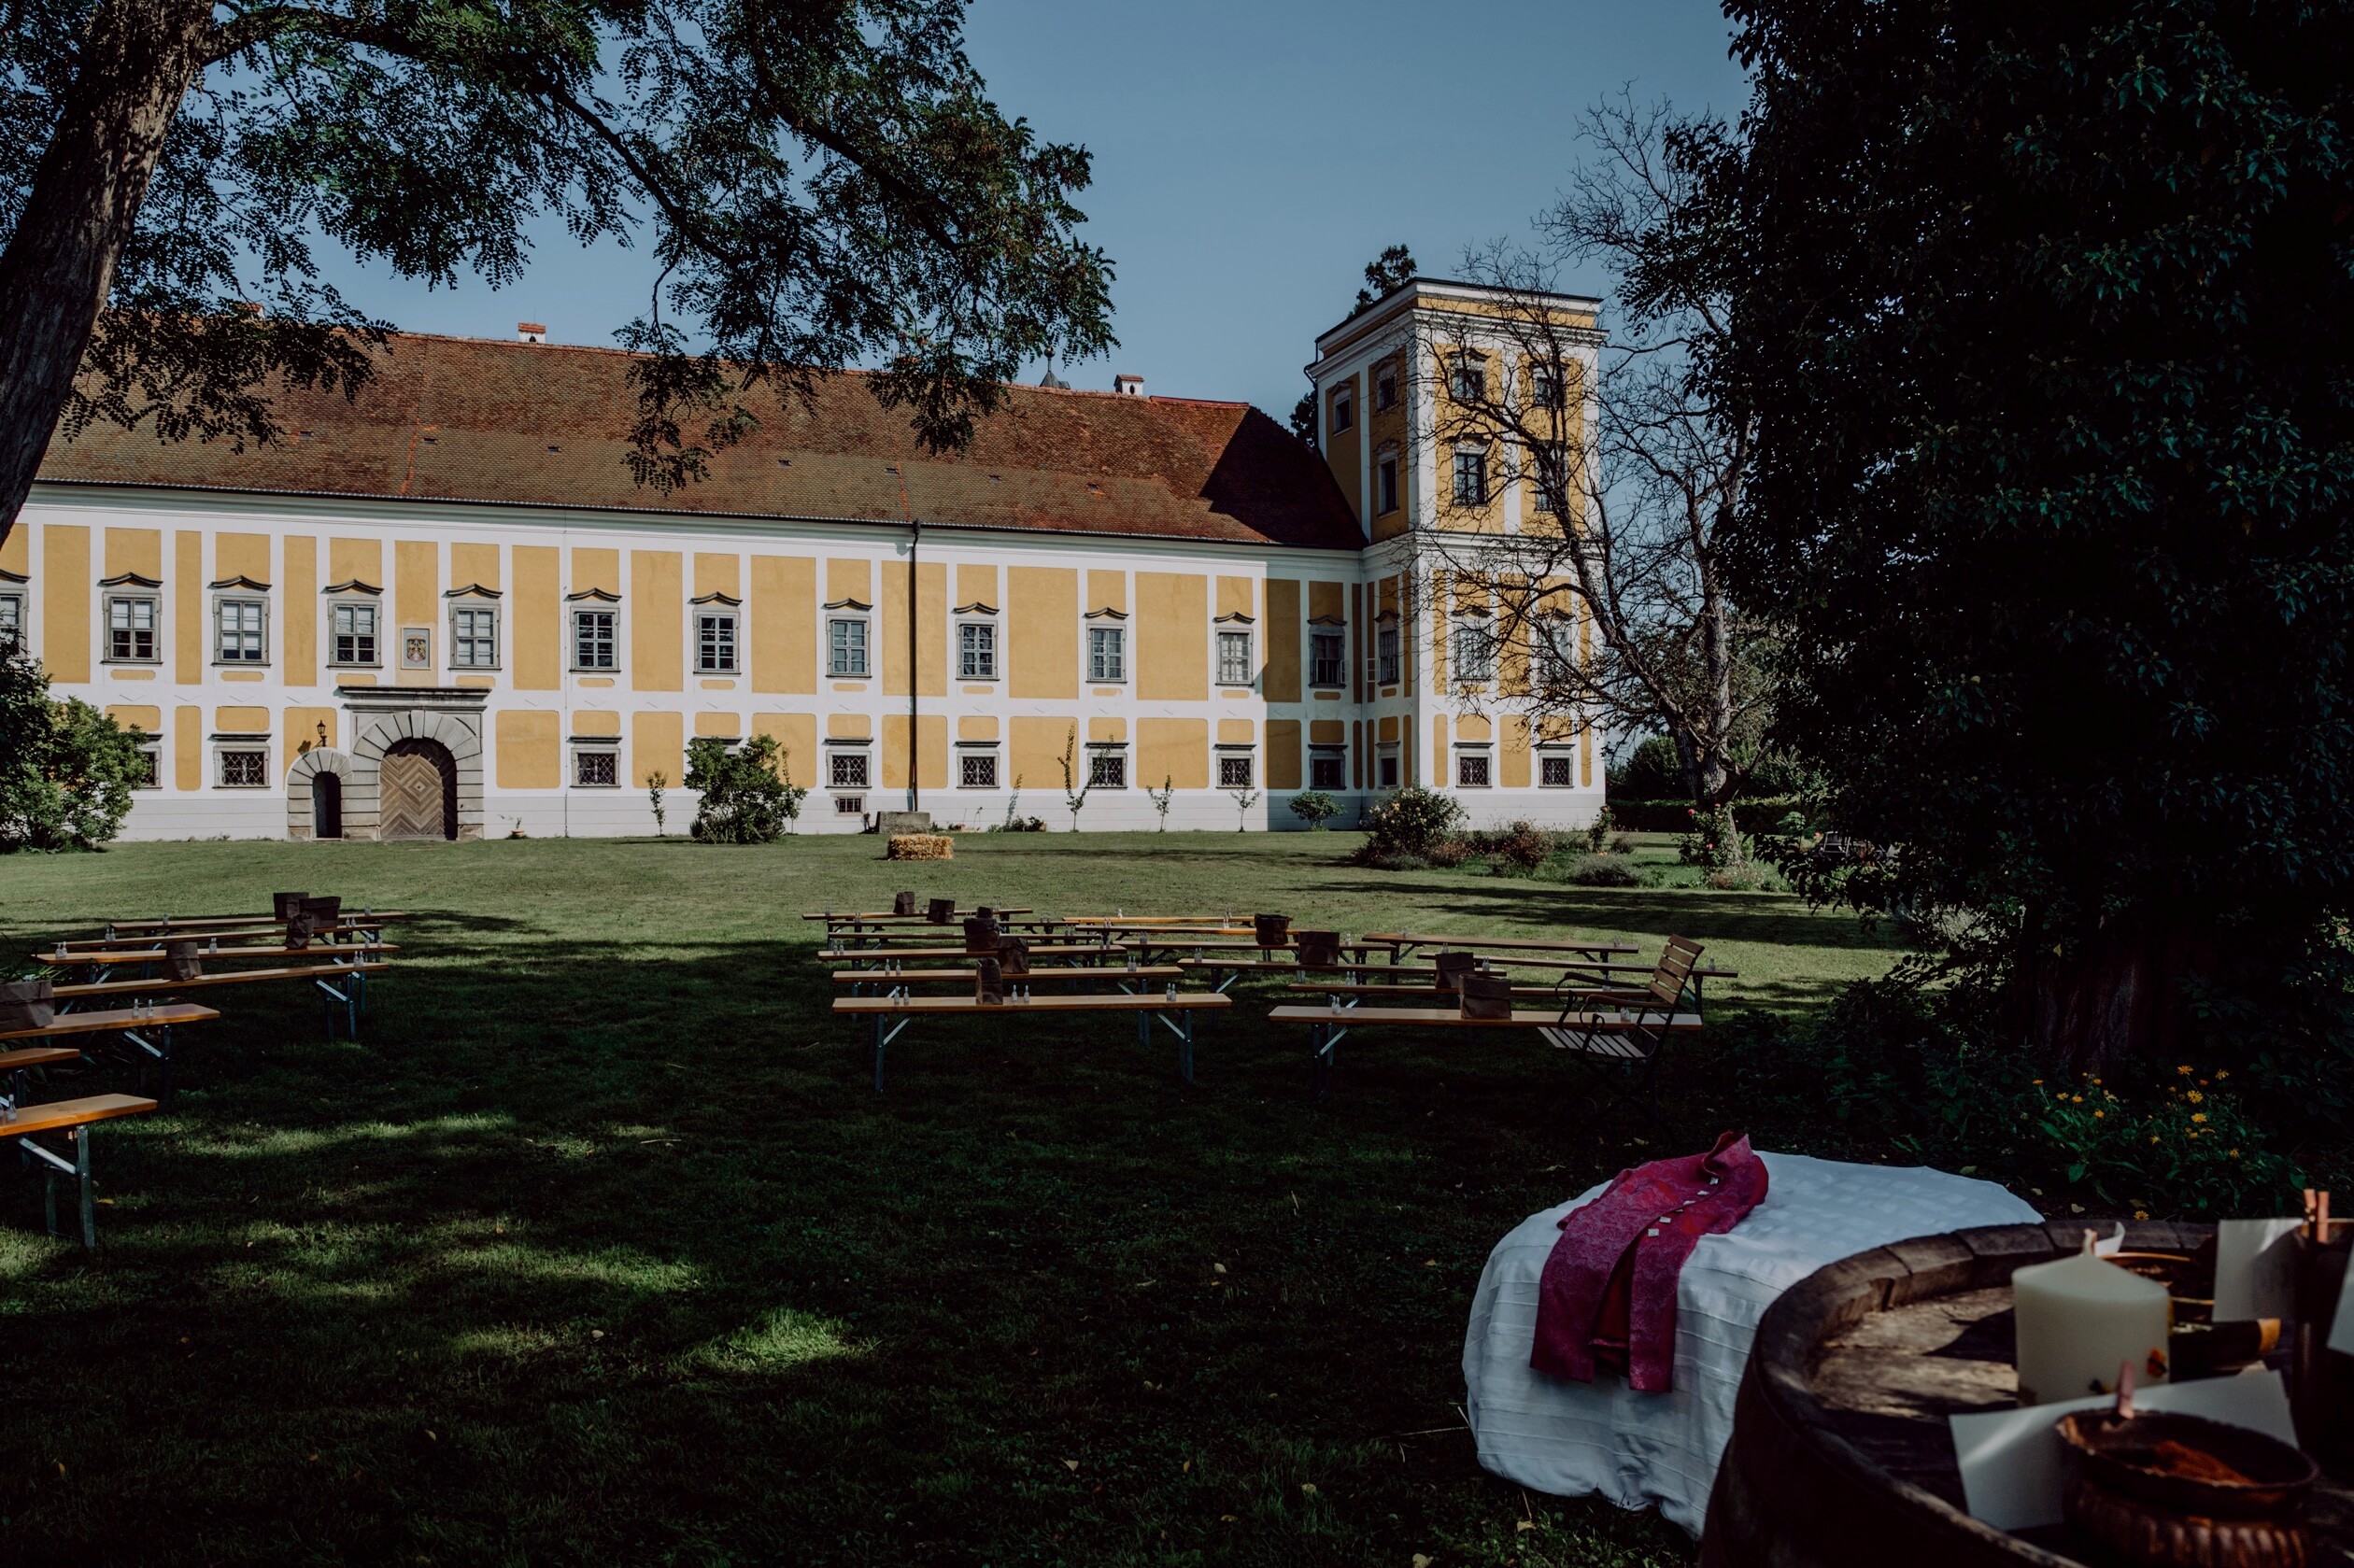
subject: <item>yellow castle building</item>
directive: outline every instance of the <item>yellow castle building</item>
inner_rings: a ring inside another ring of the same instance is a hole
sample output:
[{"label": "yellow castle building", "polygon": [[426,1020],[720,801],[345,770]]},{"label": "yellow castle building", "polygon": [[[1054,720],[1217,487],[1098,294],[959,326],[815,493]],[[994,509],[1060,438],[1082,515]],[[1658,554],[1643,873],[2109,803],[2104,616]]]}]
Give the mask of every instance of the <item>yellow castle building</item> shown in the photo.
[{"label": "yellow castle building", "polygon": [[[774,735],[807,798],[800,831],[855,831],[904,809],[974,829],[1018,812],[1067,826],[1066,791],[1086,784],[1082,830],[1156,827],[1183,828],[1295,827],[1290,798],[1314,788],[1340,800],[1343,825],[1383,792],[1414,782],[1455,794],[1474,821],[1582,825],[1604,799],[1595,740],[1582,716],[1524,713],[1525,669],[1447,668],[1449,605],[1416,606],[1420,550],[1434,532],[1543,527],[1515,454],[1437,441],[1433,410],[1494,302],[1476,287],[1417,279],[1316,340],[1319,454],[1249,404],[1157,397],[1126,374],[1107,392],[1018,387],[963,453],[929,456],[852,374],[824,381],[811,403],[776,408],[700,483],[666,496],[634,486],[624,459],[637,404],[620,352],[552,345],[530,323],[510,342],[403,334],[359,400],[290,392],[277,405],[286,440],[243,452],[103,426],[55,443],[0,562],[0,637],[39,656],[58,695],[84,699],[149,736],[150,767],[127,837],[453,838],[650,833],[649,781],[666,780],[674,822],[692,815],[683,754],[691,738]],[[1581,386],[1591,386],[1594,300],[1552,300],[1586,357]],[[1478,351],[1498,375],[1524,374],[1502,340]]]}]

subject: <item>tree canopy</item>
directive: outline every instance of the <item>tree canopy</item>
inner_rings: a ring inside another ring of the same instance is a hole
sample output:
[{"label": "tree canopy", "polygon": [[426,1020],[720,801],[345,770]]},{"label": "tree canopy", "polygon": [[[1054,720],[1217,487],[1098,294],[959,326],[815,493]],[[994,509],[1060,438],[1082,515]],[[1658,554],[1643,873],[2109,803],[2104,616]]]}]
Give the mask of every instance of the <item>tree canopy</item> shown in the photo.
[{"label": "tree canopy", "polygon": [[440,287],[469,272],[503,286],[526,270],[532,226],[553,216],[575,240],[644,243],[659,267],[659,284],[620,341],[644,353],[634,467],[658,489],[688,482],[756,416],[752,388],[789,396],[832,368],[872,364],[877,394],[936,448],[962,444],[1026,359],[1087,357],[1110,346],[1107,259],[1077,238],[1090,158],[1000,114],[962,50],[963,0],[7,0],[0,11],[0,538],[12,521],[53,426],[149,422],[161,436],[271,440],[268,391],[274,380],[351,388],[365,380],[390,325],[355,308],[329,275],[337,251]]},{"label": "tree canopy", "polygon": [[1827,776],[1843,826],[1898,848],[1858,885],[1867,904],[1969,911],[2012,947],[2028,1035],[2063,1060],[2092,1061],[2147,1043],[2169,977],[2306,927],[2354,886],[2354,14],[2340,6],[2248,0],[2094,0],[2065,7],[2009,0],[1733,0],[1738,53],[1756,74],[1744,149],[1727,148],[1719,167],[1721,217],[1739,227],[1731,355],[1715,372],[1756,418],[1756,464],[1726,549],[1738,589],[1786,638],[1780,727]]}]

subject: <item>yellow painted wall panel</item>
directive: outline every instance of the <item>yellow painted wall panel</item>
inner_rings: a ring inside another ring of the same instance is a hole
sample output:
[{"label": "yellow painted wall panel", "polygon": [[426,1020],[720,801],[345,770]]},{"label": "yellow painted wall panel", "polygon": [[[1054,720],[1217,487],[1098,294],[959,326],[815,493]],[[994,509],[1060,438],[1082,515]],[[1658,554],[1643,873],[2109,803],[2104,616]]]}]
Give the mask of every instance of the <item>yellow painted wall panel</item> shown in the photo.
[{"label": "yellow painted wall panel", "polygon": [[638,787],[645,787],[655,772],[661,772],[674,788],[683,780],[683,715],[677,713],[651,712],[636,713],[631,719],[630,781]]},{"label": "yellow painted wall panel", "polygon": [[1134,681],[1140,700],[1201,700],[1209,696],[1209,583],[1203,574],[1140,572],[1136,575],[1136,636]]},{"label": "yellow painted wall panel", "polygon": [[1394,743],[1399,739],[1399,718],[1395,715],[1384,715],[1378,720],[1378,741],[1383,743]]},{"label": "yellow painted wall panel", "polygon": [[1505,716],[1500,752],[1500,784],[1509,788],[1526,788],[1532,784],[1531,751],[1528,721],[1524,715],[1512,714]]},{"label": "yellow painted wall panel", "polygon": [[307,687],[319,683],[318,645],[319,589],[317,542],[313,536],[291,535],[284,539],[282,582],[277,606],[281,679],[290,686]]},{"label": "yellow painted wall panel", "polygon": [[1269,789],[1299,789],[1302,785],[1301,724],[1298,720],[1279,719],[1269,721],[1266,747],[1266,783]]},{"label": "yellow painted wall panel", "polygon": [[31,534],[29,530],[20,526],[11,530],[5,541],[0,541],[0,570],[23,577],[29,576],[31,555]]},{"label": "yellow painted wall panel", "polygon": [[863,558],[829,558],[827,561],[825,603],[833,603],[847,600],[872,607],[876,602],[872,582],[871,563]]},{"label": "yellow painted wall panel", "polygon": [[554,690],[560,686],[562,655],[560,551],[555,547],[518,546],[513,551],[514,589],[509,603],[509,637],[515,686],[520,690]]},{"label": "yellow painted wall panel", "polygon": [[994,715],[965,714],[958,717],[957,737],[960,741],[994,741],[1000,739],[1000,720]]},{"label": "yellow painted wall panel", "polygon": [[1489,718],[1482,714],[1474,713],[1460,716],[1455,723],[1456,735],[1460,740],[1468,742],[1490,742],[1494,740],[1493,727]]},{"label": "yellow painted wall panel", "polygon": [[957,573],[956,604],[959,606],[981,603],[1002,611],[1004,603],[999,593],[997,567],[987,564],[959,563]]},{"label": "yellow painted wall panel", "polygon": [[270,728],[270,713],[264,706],[219,706],[215,711],[215,728],[220,731],[240,733],[264,733]]},{"label": "yellow painted wall panel", "polygon": [[1269,703],[1299,701],[1302,687],[1299,583],[1291,579],[1269,578],[1266,585],[1265,657],[1262,695]]},{"label": "yellow painted wall panel", "polygon": [[1127,720],[1116,717],[1091,717],[1088,722],[1088,739],[1092,742],[1125,742],[1127,738]]},{"label": "yellow painted wall panel", "polygon": [[784,778],[805,787],[822,784],[822,760],[816,742],[815,714],[756,713],[752,719],[753,735],[773,736],[780,746],[779,770]]},{"label": "yellow painted wall panel", "polygon": [[[1312,581],[1308,586],[1308,615],[1311,619],[1337,621],[1346,618],[1343,584],[1336,581]],[[1269,619],[1274,618],[1270,581]]]},{"label": "yellow painted wall panel", "polygon": [[163,728],[161,707],[150,705],[114,704],[106,706],[106,713],[120,726],[151,735],[161,735]]},{"label": "yellow painted wall panel", "polygon": [[393,544],[395,626],[400,629],[419,628],[427,629],[428,666],[424,671],[403,671],[408,680],[431,683],[431,671],[438,666],[440,643],[440,550],[435,541],[400,540]]},{"label": "yellow painted wall panel", "polygon": [[684,632],[681,554],[676,552],[631,552],[631,581],[628,619],[631,629],[630,678],[633,688],[641,690],[674,691],[683,689]]},{"label": "yellow painted wall panel", "polygon": [[759,692],[815,694],[817,671],[815,625],[815,563],[812,558],[754,556],[750,570],[750,648],[752,690]]},{"label": "yellow painted wall panel", "polygon": [[[918,695],[945,696],[947,687],[947,572],[943,562],[919,561],[915,572]],[[883,693],[904,697],[908,691],[908,573],[902,565],[886,568],[881,587],[880,627],[874,634],[881,639]]]},{"label": "yellow painted wall panel", "polygon": [[622,592],[620,552],[616,548],[595,547],[591,548],[574,547],[571,552],[571,574],[566,593],[578,593],[594,590],[618,595]]},{"label": "yellow painted wall panel", "polygon": [[1351,749],[1350,776],[1352,788],[1362,789],[1366,784],[1366,749],[1365,727],[1362,721],[1350,721]]},{"label": "yellow painted wall panel", "polygon": [[1254,578],[1220,574],[1217,579],[1215,614],[1220,617],[1239,615],[1258,619]]},{"label": "yellow painted wall panel", "polygon": [[740,716],[731,713],[697,713],[695,719],[695,734],[699,737],[731,739],[743,737],[743,730]]},{"label": "yellow painted wall panel", "polygon": [[1011,736],[1006,778],[1011,786],[1042,792],[1059,788],[1061,781],[1061,760],[1075,730],[1075,720],[1070,718],[1017,714],[1010,719]]},{"label": "yellow painted wall panel", "polygon": [[1208,725],[1204,719],[1145,718],[1139,721],[1137,780],[1141,784],[1157,788],[1164,778],[1173,781],[1175,787],[1196,789],[1209,787]]},{"label": "yellow painted wall panel", "polygon": [[[333,750],[338,743],[340,714],[337,709],[321,706],[287,707],[281,713],[281,733],[283,737],[284,755],[291,768],[293,759],[322,745]],[[320,740],[320,727],[324,725],[326,740]]]},{"label": "yellow painted wall panel", "polygon": [[1308,733],[1310,742],[1320,744],[1342,744],[1346,739],[1346,725],[1340,719],[1316,719],[1310,721]]},{"label": "yellow painted wall panel", "polygon": [[1365,661],[1368,650],[1363,600],[1363,585],[1352,583],[1349,589],[1350,602],[1349,626],[1350,676],[1352,700],[1360,703],[1366,699],[1365,678]]},{"label": "yellow painted wall panel", "polygon": [[559,717],[555,712],[539,710],[503,710],[497,714],[495,748],[497,787],[503,789],[551,789],[560,787],[562,773]]},{"label": "yellow painted wall panel", "polygon": [[41,659],[52,682],[88,682],[91,677],[92,645],[92,614],[95,578],[91,566],[91,530],[86,526],[50,524],[44,530],[44,564],[41,582],[44,631]]},{"label": "yellow painted wall panel", "polygon": [[273,570],[271,537],[265,534],[223,532],[214,535],[212,581],[242,577],[258,582],[275,584],[277,579]]},{"label": "yellow painted wall panel", "polygon": [[380,542],[375,539],[337,538],[329,539],[328,586],[356,581],[381,590],[386,585]]},{"label": "yellow painted wall panel", "polygon": [[572,715],[572,733],[576,736],[610,737],[618,738],[622,733],[622,715],[617,712],[587,710],[574,710]]},{"label": "yellow painted wall panel", "polygon": [[[916,730],[916,757],[919,789],[936,790],[947,788],[947,727],[944,713],[920,713]],[[887,713],[884,715],[880,743],[883,788],[902,790],[907,787],[908,714]]]},{"label": "yellow painted wall panel", "polygon": [[493,544],[454,543],[449,545],[449,587],[455,589],[475,585],[495,591],[503,590],[499,545]]},{"label": "yellow painted wall panel", "polygon": [[1217,723],[1217,740],[1222,744],[1249,744],[1254,739],[1255,732],[1253,721],[1241,718],[1221,718]]},{"label": "yellow painted wall panel", "polygon": [[870,738],[872,734],[872,721],[869,715],[862,713],[837,713],[828,714],[827,735],[831,738],[853,739]]},{"label": "yellow painted wall panel", "polygon": [[[109,528],[105,530],[104,575],[110,577],[125,573],[133,573],[159,582],[163,579],[161,530]],[[257,574],[258,580],[270,581],[266,572]]]},{"label": "yellow painted wall panel", "polygon": [[1447,767],[1448,722],[1445,715],[1434,714],[1431,720],[1432,742],[1430,757],[1431,769],[1428,781],[1432,787],[1446,787],[1449,783],[1446,773]]},{"label": "yellow painted wall panel", "polygon": [[1125,572],[1104,571],[1089,571],[1085,609],[1090,613],[1110,608],[1127,614],[1129,608],[1127,576]]},{"label": "yellow painted wall panel", "polygon": [[199,685],[204,680],[206,628],[204,608],[203,535],[191,530],[175,535],[175,570],[173,575],[175,619],[173,633],[174,678],[177,684]]},{"label": "yellow painted wall panel", "polygon": [[[1353,374],[1324,389],[1322,417],[1326,461],[1354,516],[1363,516],[1359,451],[1368,407],[1357,376]],[[1352,421],[1348,431],[1338,430],[1335,415],[1337,401],[1344,393],[1351,406]]]},{"label": "yellow painted wall panel", "polygon": [[197,790],[203,786],[203,736],[202,709],[194,706],[183,706],[177,709],[174,728],[174,780],[176,788],[184,791]]},{"label": "yellow painted wall panel", "polygon": [[1016,699],[1076,698],[1080,672],[1078,572],[1073,569],[1013,567],[1008,569],[1008,603],[1005,611],[1012,643],[1007,676],[1008,695]]},{"label": "yellow painted wall panel", "polygon": [[698,552],[695,556],[693,569],[693,595],[698,599],[714,594],[723,594],[730,598],[740,599],[744,597],[740,585],[741,558],[736,555]]}]

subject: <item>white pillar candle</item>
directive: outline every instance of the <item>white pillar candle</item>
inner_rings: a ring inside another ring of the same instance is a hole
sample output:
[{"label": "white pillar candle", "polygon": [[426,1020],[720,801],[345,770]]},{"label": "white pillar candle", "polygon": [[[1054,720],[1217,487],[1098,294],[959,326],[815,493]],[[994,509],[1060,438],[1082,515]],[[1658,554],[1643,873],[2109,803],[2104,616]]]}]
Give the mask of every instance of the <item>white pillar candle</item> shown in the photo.
[{"label": "white pillar candle", "polygon": [[2018,1401],[2022,1406],[2114,1392],[2120,1363],[2131,1362],[2140,1383],[2165,1381],[2172,1301],[2165,1287],[2089,1253],[2021,1268],[2013,1273]]}]

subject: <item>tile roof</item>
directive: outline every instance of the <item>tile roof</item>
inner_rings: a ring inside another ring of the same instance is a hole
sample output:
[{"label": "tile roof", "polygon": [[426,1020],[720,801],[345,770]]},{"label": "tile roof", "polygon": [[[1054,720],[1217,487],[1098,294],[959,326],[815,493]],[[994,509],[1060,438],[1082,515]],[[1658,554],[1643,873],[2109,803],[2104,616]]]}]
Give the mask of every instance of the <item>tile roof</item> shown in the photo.
[{"label": "tile roof", "polygon": [[384,367],[355,403],[336,394],[286,390],[275,403],[284,440],[239,454],[223,443],[161,443],[148,431],[96,425],[74,442],[53,441],[39,477],[59,482],[620,510],[658,515],[899,522],[910,514],[934,525],[1344,549],[1361,548],[1365,540],[1324,463],[1267,415],[1247,404],[1012,387],[1007,407],[983,423],[967,451],[934,458],[920,451],[903,414],[883,410],[856,372],[823,381],[809,404],[755,397],[760,425],[740,445],[711,459],[709,478],[668,496],[636,487],[624,461],[637,402],[625,378],[630,358],[617,350],[401,333],[390,341]]}]

